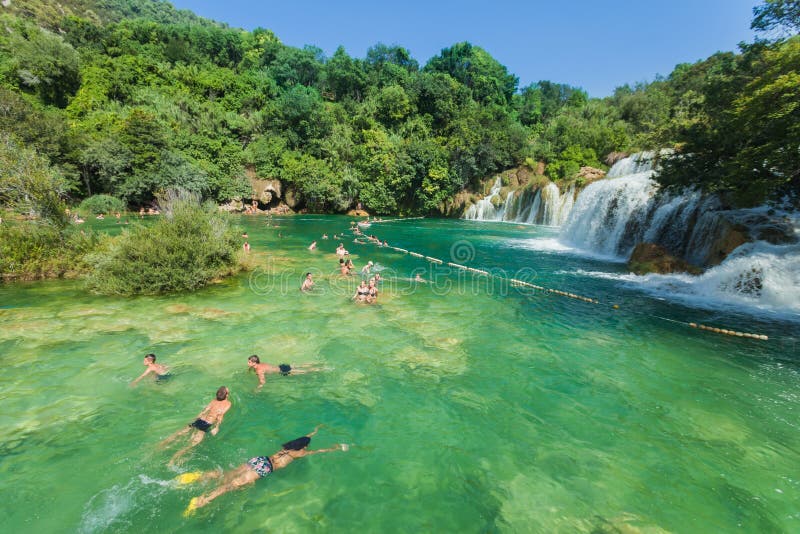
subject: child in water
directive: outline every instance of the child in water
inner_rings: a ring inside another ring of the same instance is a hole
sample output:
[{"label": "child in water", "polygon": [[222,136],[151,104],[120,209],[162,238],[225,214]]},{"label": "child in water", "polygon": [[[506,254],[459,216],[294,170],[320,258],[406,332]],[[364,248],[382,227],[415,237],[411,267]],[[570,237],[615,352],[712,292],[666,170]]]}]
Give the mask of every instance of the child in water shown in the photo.
[{"label": "child in water", "polygon": [[168,376],[169,370],[167,366],[156,363],[156,355],[152,353],[145,355],[143,362],[146,368],[145,372],[137,378],[131,382],[130,386],[133,387],[142,379],[149,374],[153,373],[156,380],[165,378]]}]

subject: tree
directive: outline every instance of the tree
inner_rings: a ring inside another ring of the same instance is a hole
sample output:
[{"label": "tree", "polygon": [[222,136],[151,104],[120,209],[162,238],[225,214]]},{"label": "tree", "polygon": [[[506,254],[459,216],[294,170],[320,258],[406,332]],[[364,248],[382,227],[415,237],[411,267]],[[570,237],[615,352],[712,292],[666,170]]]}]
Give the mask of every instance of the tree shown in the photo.
[{"label": "tree", "polygon": [[462,42],[442,50],[439,56],[432,57],[424,69],[429,72],[440,72],[448,74],[472,90],[475,100],[484,104],[495,103],[505,106],[511,103],[512,96],[518,84],[518,78],[508,73],[507,69],[481,48],[474,46],[467,42]]},{"label": "tree", "polygon": [[65,228],[70,223],[65,211],[66,205],[64,200],[71,185],[55,169],[51,168],[47,161],[34,152],[19,145],[13,138],[6,134],[0,134],[0,205],[29,216],[33,216],[59,229]]},{"label": "tree", "polygon": [[751,29],[763,33],[774,31],[791,34],[800,31],[800,0],[765,0],[764,3],[753,8],[754,17],[751,23]]}]

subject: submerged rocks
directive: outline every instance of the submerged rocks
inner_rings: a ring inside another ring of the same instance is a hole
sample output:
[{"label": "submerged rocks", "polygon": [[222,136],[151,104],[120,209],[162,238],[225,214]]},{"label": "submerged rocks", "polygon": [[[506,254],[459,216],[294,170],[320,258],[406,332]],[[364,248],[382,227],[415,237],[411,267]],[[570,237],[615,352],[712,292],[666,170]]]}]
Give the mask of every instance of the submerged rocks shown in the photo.
[{"label": "submerged rocks", "polygon": [[651,273],[664,274],[685,272],[692,274],[699,274],[703,271],[699,268],[690,264],[684,260],[671,255],[663,246],[653,243],[644,242],[636,245],[632,252],[628,262],[628,268],[633,272],[640,275]]}]

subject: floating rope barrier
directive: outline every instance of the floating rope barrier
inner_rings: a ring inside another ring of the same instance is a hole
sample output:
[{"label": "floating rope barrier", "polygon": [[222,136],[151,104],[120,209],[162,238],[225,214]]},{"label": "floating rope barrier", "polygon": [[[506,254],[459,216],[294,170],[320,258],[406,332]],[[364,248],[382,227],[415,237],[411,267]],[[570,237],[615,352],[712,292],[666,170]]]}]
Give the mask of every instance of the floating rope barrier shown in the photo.
[{"label": "floating rope barrier", "polygon": [[[577,294],[541,286],[513,278],[508,278],[479,269],[451,262],[445,262],[448,266],[458,269],[489,277],[493,277],[507,281],[512,287],[528,287],[546,293],[573,299],[592,304],[600,304],[599,300]],[[730,329],[714,327],[693,322],[687,322],[646,314],[651,317],[684,325],[696,329],[729,336],[761,340],[770,340],[767,335],[744,332]],[[397,247],[389,246],[385,247],[401,253],[424,259],[434,264],[445,264],[442,260]],[[621,308],[618,304],[613,304],[612,308],[616,310]]]},{"label": "floating rope barrier", "polygon": [[693,328],[720,334],[738,337],[742,337],[767,341],[770,338],[766,335],[736,331],[728,329],[713,327],[701,324],[691,322],[687,324]]}]

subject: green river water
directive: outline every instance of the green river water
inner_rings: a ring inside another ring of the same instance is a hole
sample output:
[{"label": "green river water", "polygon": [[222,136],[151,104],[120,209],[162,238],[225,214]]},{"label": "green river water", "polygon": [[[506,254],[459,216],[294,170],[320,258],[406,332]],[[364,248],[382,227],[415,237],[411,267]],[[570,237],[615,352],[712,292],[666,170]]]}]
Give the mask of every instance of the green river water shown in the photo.
[{"label": "green river water", "polygon": [[[580,270],[622,270],[622,265],[526,248],[527,239],[554,236],[551,228],[459,221],[411,220],[379,223],[368,230],[394,245],[450,261],[452,255],[475,267],[502,269],[533,282],[597,298],[600,305],[544,294],[524,294],[497,281],[467,277],[389,249],[346,242],[358,270],[368,259],[377,263],[387,278],[377,306],[350,303],[355,285],[336,276],[335,241],[318,238],[347,228],[352,218],[300,216],[274,219],[281,227],[268,229],[262,217],[241,219],[261,268],[191,294],[162,297],[118,298],[88,294],[77,280],[0,286],[0,487],[2,532],[708,532],[800,532],[800,359],[795,321],[720,310],[699,310],[628,289],[614,281],[570,274]],[[178,487],[159,441],[192,421],[221,385],[229,386],[233,405],[217,436],[209,436],[189,454],[181,471],[236,467],[252,456],[273,454],[280,444],[324,424],[310,448],[348,442],[352,449],[302,459],[246,489],[226,494],[188,518],[181,515],[190,498],[211,488],[201,484]],[[251,353],[270,363],[317,362],[327,371],[288,377],[269,375],[262,391],[245,363]],[[661,318],[708,323],[771,335],[769,342],[704,333]],[[173,378],[161,384],[145,378],[135,389],[127,384],[143,371],[142,356],[151,351],[172,368]],[[316,291],[302,295],[297,289],[306,270],[316,273]],[[415,268],[434,284],[411,283]],[[99,227],[117,232],[114,221],[103,221]],[[305,249],[316,238],[319,251]]]}]

